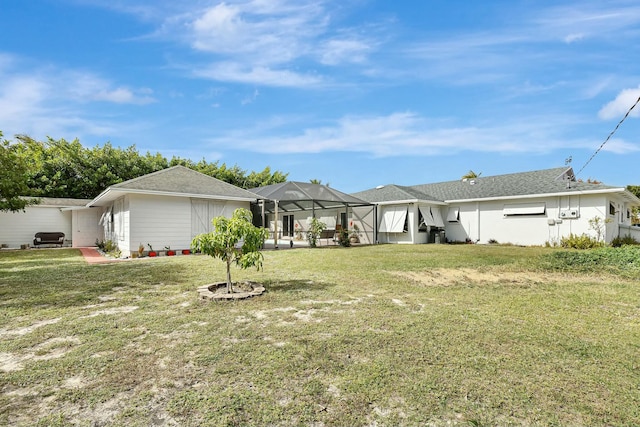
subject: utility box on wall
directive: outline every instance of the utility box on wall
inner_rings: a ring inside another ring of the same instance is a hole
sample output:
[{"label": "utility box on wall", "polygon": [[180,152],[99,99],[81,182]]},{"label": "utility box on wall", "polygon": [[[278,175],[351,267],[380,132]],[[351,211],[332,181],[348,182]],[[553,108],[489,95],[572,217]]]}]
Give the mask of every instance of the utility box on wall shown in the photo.
[{"label": "utility box on wall", "polygon": [[564,210],[559,211],[559,218],[565,219],[569,219],[578,218],[579,216],[579,211],[576,209],[568,209]]}]

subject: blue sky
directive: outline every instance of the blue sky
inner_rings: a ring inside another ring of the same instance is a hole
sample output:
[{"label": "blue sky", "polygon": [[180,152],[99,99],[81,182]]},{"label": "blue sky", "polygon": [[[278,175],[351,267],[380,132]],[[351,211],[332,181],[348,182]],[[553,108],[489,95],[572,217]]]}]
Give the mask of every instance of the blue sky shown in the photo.
[{"label": "blue sky", "polygon": [[[223,2],[198,0],[3,0],[0,12],[0,127],[6,139],[22,133],[38,139],[79,139],[85,146],[111,144],[197,160],[218,161],[252,171],[269,167],[289,173],[289,180],[319,179],[340,190],[352,193],[382,184],[409,185],[458,179],[470,169],[485,176],[563,166],[570,155],[575,172],[580,170],[640,95],[640,4],[636,1],[431,0],[419,1],[248,0]],[[618,185],[640,185],[640,105],[578,177]]]}]

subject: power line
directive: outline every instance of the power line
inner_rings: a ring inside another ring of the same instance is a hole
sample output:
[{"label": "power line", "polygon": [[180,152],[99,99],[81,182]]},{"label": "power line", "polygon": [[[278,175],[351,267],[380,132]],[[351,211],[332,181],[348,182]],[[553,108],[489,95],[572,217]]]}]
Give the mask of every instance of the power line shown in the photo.
[{"label": "power line", "polygon": [[604,146],[610,139],[620,126],[625,120],[640,101],[640,96],[633,105],[629,109],[624,116],[616,126],[607,137],[605,140],[578,172],[576,176],[580,174],[585,168],[601,150]]}]

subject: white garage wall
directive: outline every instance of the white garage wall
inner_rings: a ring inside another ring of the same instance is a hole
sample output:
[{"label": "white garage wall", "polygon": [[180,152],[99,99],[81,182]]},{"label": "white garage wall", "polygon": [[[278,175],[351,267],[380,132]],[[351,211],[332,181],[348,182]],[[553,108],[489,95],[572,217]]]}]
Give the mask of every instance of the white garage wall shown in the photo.
[{"label": "white garage wall", "polygon": [[18,212],[14,213],[6,212],[0,212],[0,243],[6,244],[11,248],[18,248],[23,244],[33,245],[34,236],[36,232],[63,232],[65,235],[65,240],[70,241],[72,237],[71,218],[71,211],[62,211],[60,207],[33,206],[27,207],[25,212]]}]

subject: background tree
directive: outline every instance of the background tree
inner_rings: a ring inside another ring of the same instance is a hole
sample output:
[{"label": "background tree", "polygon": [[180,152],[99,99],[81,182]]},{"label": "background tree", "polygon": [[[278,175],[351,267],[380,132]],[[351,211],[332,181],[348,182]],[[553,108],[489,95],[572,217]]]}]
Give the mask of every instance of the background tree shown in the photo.
[{"label": "background tree", "polygon": [[70,142],[63,139],[56,140],[49,138],[43,142],[35,140],[25,135],[19,135],[11,146],[12,151],[22,159],[26,167],[26,180],[28,189],[21,195],[40,197],[67,197],[92,199],[109,186],[175,165],[182,165],[242,188],[252,188],[286,181],[287,174],[277,171],[272,173],[269,167],[260,172],[253,172],[249,174],[238,166],[229,167],[218,162],[210,163],[203,159],[197,163],[189,159],[174,157],[169,161],[159,153],[140,154],[134,145],[127,148],[115,147],[108,143],[90,148],[84,147],[77,139]]},{"label": "background tree", "polygon": [[263,256],[261,250],[268,234],[267,229],[255,227],[252,223],[252,213],[243,207],[235,210],[231,218],[227,218],[223,216],[215,217],[212,220],[214,231],[197,235],[192,242],[192,249],[226,262],[226,274],[227,292],[232,294],[233,290],[231,278],[231,264],[234,263],[242,269],[256,266],[259,270],[262,266]]},{"label": "background tree", "polygon": [[[322,180],[318,179],[311,179],[308,181],[312,184],[315,184],[322,185]],[[327,183],[323,185],[330,187],[330,184],[328,183]]]},{"label": "background tree", "polygon": [[25,161],[16,151],[16,147],[3,138],[2,132],[0,132],[0,211],[9,212],[23,211],[26,206],[37,203],[37,199],[22,198],[30,193],[27,181],[27,166]]},{"label": "background tree", "polygon": [[467,173],[462,176],[462,179],[468,179],[479,178],[482,173],[483,172],[477,173],[472,170],[469,170]]}]

